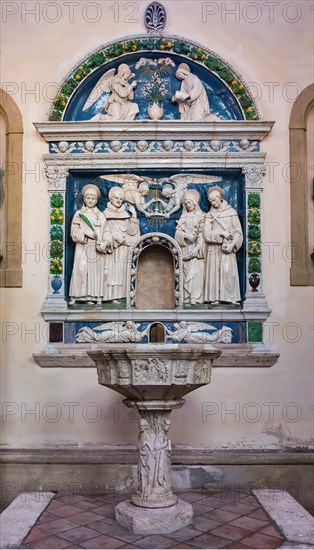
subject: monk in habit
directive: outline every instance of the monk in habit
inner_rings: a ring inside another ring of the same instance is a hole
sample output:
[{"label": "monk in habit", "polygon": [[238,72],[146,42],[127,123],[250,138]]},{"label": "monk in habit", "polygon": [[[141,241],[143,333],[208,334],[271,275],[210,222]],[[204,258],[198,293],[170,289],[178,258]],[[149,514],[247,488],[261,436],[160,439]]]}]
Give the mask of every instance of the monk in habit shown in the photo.
[{"label": "monk in habit", "polygon": [[204,239],[207,244],[205,275],[204,301],[213,303],[224,302],[237,304],[241,300],[239,282],[236,254],[242,246],[243,238],[243,233],[237,212],[224,200],[224,191],[219,187],[214,187],[209,189],[208,194],[208,198],[211,208],[205,217],[204,230]]},{"label": "monk in habit", "polygon": [[113,253],[105,258],[105,301],[113,301],[113,303],[120,303],[120,299],[127,297],[128,252],[130,247],[140,238],[140,233],[139,220],[137,219],[135,207],[129,204],[127,212],[124,203],[125,195],[123,189],[119,187],[112,187],[109,192],[109,201],[104,212],[113,240]]}]

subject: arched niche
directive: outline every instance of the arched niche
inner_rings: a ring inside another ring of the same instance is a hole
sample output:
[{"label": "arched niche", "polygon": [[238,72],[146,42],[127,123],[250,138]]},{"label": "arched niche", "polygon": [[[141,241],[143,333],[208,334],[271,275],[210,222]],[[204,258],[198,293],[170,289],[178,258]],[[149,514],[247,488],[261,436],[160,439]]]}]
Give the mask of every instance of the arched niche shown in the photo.
[{"label": "arched niche", "polygon": [[308,125],[309,115],[314,107],[314,84],[311,84],[301,92],[294,103],[291,111],[289,127],[290,143],[290,164],[291,226],[291,241],[297,251],[296,257],[292,263],[290,274],[290,284],[293,286],[303,286],[314,285],[314,264],[309,252],[309,218],[310,212],[309,205],[309,201],[313,200],[312,195],[312,190],[309,194],[309,185],[314,186],[313,182],[312,175],[309,170],[310,154],[308,147],[310,142],[308,139]]},{"label": "arched niche", "polygon": [[138,309],[149,310],[175,309],[183,306],[183,282],[182,257],[180,248],[174,239],[166,234],[158,233],[150,233],[141,237],[133,247],[129,255],[128,306]]},{"label": "arched niche", "polygon": [[136,309],[147,310],[170,310],[175,308],[174,283],[174,266],[171,252],[167,248],[157,245],[152,244],[140,253],[137,272],[137,282],[135,300],[135,305]]},{"label": "arched niche", "polygon": [[[222,120],[256,120],[260,118],[258,109],[248,87],[236,70],[217,54],[198,44],[179,37],[165,36],[158,38],[137,35],[105,45],[98,50],[87,56],[73,69],[71,73],[63,83],[54,101],[49,120],[79,121],[90,120],[92,116],[96,114],[93,109],[86,112],[82,110],[88,96],[105,73],[111,69],[116,69],[122,63],[127,63],[133,71],[137,62],[142,57],[157,59],[164,57],[170,59],[178,65],[183,62],[189,65],[193,73],[198,75],[206,89],[213,114],[217,114]],[[167,101],[164,119],[172,119],[179,118],[171,99],[171,92]],[[136,120],[147,118],[143,105],[146,101],[138,85],[136,92],[140,110]],[[103,95],[101,85],[96,90],[96,107],[100,111],[106,99]],[[178,81],[177,88],[181,87]]]},{"label": "arched niche", "polygon": [[5,136],[4,160],[1,169],[1,201],[0,210],[3,221],[1,228],[0,273],[0,287],[22,287],[21,250],[22,228],[22,177],[23,131],[22,116],[18,107],[12,98],[4,90],[0,89],[0,114],[2,121],[2,129]]},{"label": "arched niche", "polygon": [[148,339],[149,343],[165,343],[166,339],[166,329],[164,324],[156,322],[157,323],[153,323],[149,326]]}]

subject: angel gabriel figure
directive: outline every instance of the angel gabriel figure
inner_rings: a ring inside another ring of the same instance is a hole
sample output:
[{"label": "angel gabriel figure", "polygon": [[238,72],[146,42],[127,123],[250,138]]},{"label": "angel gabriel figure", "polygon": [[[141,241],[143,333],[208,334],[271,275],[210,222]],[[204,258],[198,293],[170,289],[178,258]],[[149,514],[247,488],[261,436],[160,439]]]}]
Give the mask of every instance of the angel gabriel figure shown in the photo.
[{"label": "angel gabriel figure", "polygon": [[135,75],[127,64],[123,63],[118,66],[117,75],[115,69],[111,69],[102,76],[93,89],[84,105],[83,112],[88,109],[105,93],[110,94],[103,108],[104,113],[98,113],[90,119],[93,121],[107,121],[134,120],[139,110],[137,103],[133,102],[134,98],[134,89],[137,85],[137,81],[129,82]]},{"label": "angel gabriel figure", "polygon": [[[183,203],[185,194],[189,184],[196,184],[198,185],[212,183],[221,181],[222,177],[209,176],[202,174],[177,174],[167,178],[154,179],[147,176],[140,176],[133,174],[108,174],[100,176],[100,178],[122,185],[125,196],[125,200],[136,207],[138,211],[145,215],[146,218],[160,218],[169,219],[172,214],[179,210]],[[162,199],[158,198],[157,196],[146,202],[144,198],[148,195],[150,188],[152,184],[155,188],[162,187],[161,192],[162,197],[169,199],[167,203]],[[163,208],[158,207],[158,203]]]}]

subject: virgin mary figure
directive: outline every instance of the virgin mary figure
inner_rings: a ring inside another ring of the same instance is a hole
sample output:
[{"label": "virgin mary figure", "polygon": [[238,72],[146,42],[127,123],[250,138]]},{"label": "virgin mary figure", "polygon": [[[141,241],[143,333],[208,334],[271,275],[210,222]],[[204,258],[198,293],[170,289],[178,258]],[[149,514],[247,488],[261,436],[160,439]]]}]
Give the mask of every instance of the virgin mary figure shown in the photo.
[{"label": "virgin mary figure", "polygon": [[199,205],[200,201],[200,193],[196,190],[192,189],[185,192],[183,203],[183,212],[177,224],[175,235],[175,239],[181,247],[183,257],[184,289],[184,302],[194,305],[197,303],[203,303],[204,258],[203,229],[205,214],[201,209]]}]

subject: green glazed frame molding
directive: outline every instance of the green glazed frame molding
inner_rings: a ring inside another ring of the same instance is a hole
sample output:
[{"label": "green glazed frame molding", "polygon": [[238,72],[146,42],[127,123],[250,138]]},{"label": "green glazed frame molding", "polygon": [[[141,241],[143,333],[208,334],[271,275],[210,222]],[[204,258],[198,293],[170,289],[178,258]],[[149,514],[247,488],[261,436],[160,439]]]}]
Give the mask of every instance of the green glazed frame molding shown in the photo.
[{"label": "green glazed frame molding", "polygon": [[259,192],[248,192],[247,209],[248,222],[247,227],[247,238],[248,270],[248,274],[250,275],[254,273],[261,274],[261,251],[262,247],[261,238],[261,196]]},{"label": "green glazed frame molding", "polygon": [[126,55],[138,52],[173,52],[200,64],[215,74],[229,89],[237,99],[246,120],[260,120],[260,114],[248,87],[241,76],[222,58],[210,50],[194,42],[186,40],[176,36],[150,37],[138,35],[134,37],[127,37],[104,45],[86,57],[73,69],[63,82],[55,98],[48,121],[62,121],[68,103],[76,89],[90,73],[102,65]]},{"label": "green glazed frame molding", "polygon": [[52,193],[50,197],[50,269],[50,275],[59,275],[63,280],[63,267],[64,245],[64,197],[63,193]]}]

